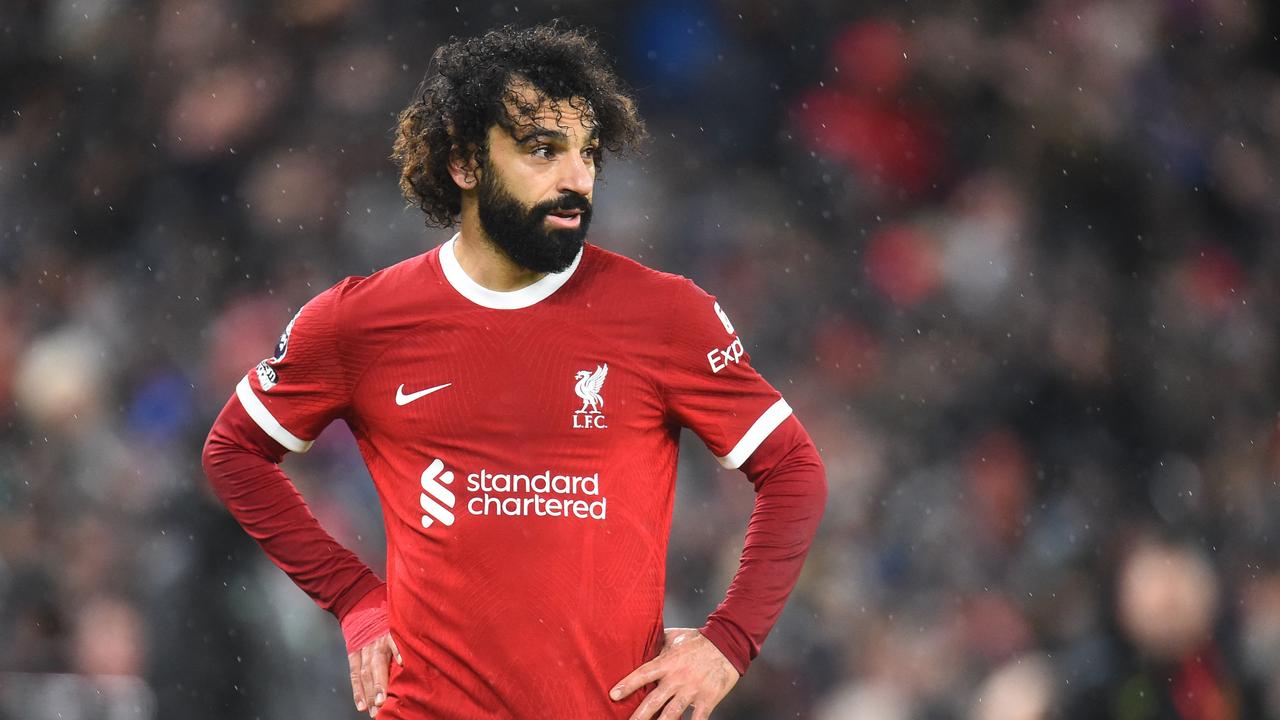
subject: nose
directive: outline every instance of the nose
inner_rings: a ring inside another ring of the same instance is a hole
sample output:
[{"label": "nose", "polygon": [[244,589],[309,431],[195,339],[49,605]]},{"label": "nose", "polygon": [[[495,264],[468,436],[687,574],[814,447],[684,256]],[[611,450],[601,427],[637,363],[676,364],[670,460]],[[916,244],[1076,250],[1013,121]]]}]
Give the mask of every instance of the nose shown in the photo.
[{"label": "nose", "polygon": [[581,195],[589,197],[593,189],[595,174],[594,165],[590,163],[579,154],[573,153],[566,153],[566,161],[563,165],[557,188],[561,193],[571,191]]}]

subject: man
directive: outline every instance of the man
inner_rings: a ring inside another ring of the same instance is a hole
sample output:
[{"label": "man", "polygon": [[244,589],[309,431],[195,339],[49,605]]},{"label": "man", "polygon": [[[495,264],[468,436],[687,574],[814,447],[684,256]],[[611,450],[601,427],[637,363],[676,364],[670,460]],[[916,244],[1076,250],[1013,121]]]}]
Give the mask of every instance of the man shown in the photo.
[{"label": "man", "polygon": [[[460,224],[460,232],[440,247],[364,278],[348,278],[308,302],[288,325],[274,353],[242,379],[208,436],[203,463],[217,494],[278,566],[339,620],[347,642],[355,707],[383,718],[677,718],[693,707],[693,717],[706,719],[755,657],[795,582],[826,501],[825,471],[809,438],[781,396],[754,371],[729,318],[714,299],[689,282],[584,243],[592,212],[593,186],[604,154],[632,147],[645,133],[633,104],[596,45],[579,32],[554,26],[506,28],[440,47],[414,102],[401,113],[395,149],[403,191],[435,224]],[[701,629],[662,629],[664,567],[672,508],[679,431],[691,427],[727,467],[744,469],[758,491],[739,570],[726,599]],[[277,464],[286,451],[301,452],[336,417],[348,422],[382,501],[388,551],[386,584],[322,529]]]}]

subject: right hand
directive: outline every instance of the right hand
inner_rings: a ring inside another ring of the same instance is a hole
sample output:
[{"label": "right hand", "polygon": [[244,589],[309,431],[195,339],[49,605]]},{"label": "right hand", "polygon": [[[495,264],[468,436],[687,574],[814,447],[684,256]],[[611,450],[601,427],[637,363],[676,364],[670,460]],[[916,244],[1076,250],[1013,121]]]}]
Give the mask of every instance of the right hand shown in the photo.
[{"label": "right hand", "polygon": [[367,712],[371,718],[376,716],[378,711],[386,700],[386,689],[389,683],[390,664],[393,659],[403,668],[403,659],[389,631],[355,651],[348,655],[354,703],[358,711]]}]

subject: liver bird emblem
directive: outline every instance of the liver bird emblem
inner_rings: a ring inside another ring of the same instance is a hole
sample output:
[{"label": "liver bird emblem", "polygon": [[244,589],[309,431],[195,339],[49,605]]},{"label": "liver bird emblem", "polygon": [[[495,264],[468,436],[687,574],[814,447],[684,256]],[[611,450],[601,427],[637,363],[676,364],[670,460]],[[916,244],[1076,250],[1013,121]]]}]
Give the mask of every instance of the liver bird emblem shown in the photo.
[{"label": "liver bird emblem", "polygon": [[600,394],[608,372],[607,363],[598,366],[594,372],[584,370],[575,372],[576,379],[575,392],[584,402],[583,407],[575,414],[600,414],[604,401]]}]

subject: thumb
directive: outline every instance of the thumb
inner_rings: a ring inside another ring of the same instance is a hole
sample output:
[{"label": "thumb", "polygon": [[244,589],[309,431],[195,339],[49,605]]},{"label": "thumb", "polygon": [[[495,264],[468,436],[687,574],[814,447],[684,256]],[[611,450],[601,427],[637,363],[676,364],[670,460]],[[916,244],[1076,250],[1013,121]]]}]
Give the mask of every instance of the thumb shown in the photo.
[{"label": "thumb", "polygon": [[404,663],[400,652],[393,637],[388,632],[389,647],[393,654],[395,660],[399,665],[403,667]]}]

